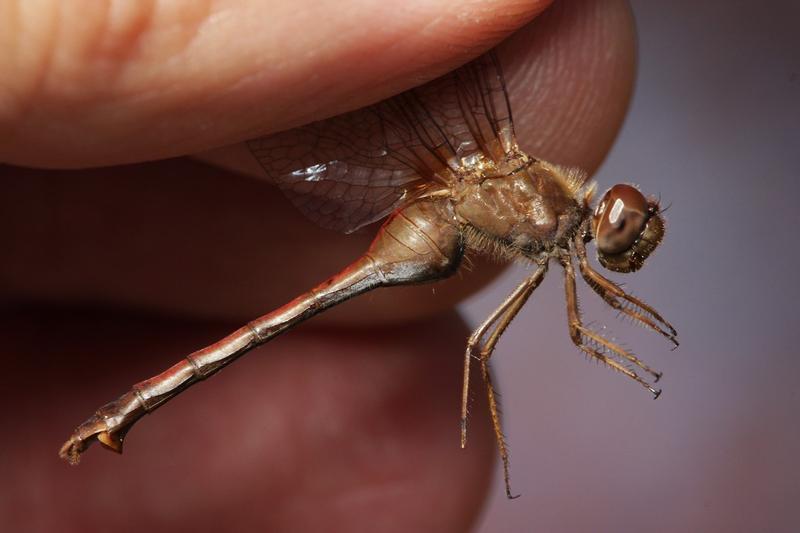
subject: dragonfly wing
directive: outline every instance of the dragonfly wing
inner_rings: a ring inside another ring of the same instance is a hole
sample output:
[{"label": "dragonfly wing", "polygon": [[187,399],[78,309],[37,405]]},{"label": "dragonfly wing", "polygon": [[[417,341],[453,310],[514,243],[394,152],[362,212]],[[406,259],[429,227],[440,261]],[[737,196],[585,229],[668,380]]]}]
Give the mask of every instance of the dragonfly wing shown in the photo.
[{"label": "dragonfly wing", "polygon": [[268,175],[306,216],[321,226],[339,231],[350,232],[384,217],[401,203],[409,191],[419,187],[424,182],[413,167],[393,161],[388,157],[381,137],[366,135],[370,131],[375,135],[378,120],[362,112],[355,112],[252,141],[247,144]]},{"label": "dragonfly wing", "polygon": [[495,54],[491,51],[447,75],[430,83],[409,91],[418,102],[427,109],[431,120],[440,125],[441,130],[447,133],[453,154],[459,160],[478,151],[497,162],[518,150],[515,135],[510,102],[501,66]]},{"label": "dragonfly wing", "polygon": [[451,186],[463,158],[478,151],[497,162],[516,150],[511,113],[502,73],[496,57],[490,53],[438,79],[366,108],[277,134],[249,141],[248,146],[269,177],[305,215],[323,227],[349,232],[382,218],[411,198],[415,198],[431,188]]}]

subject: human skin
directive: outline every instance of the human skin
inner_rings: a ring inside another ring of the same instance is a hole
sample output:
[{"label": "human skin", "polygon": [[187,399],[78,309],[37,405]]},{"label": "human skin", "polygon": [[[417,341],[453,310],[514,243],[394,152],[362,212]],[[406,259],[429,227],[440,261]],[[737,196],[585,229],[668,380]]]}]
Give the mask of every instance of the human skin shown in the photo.
[{"label": "human skin", "polygon": [[607,152],[625,114],[634,74],[634,32],[628,8],[623,2],[563,2],[540,15],[547,2],[491,1],[459,3],[415,2],[402,13],[389,13],[385,3],[297,1],[290,3],[231,2],[111,3],[106,17],[90,2],[75,15],[55,2],[1,2],[0,13],[0,159],[7,164],[0,179],[0,291],[5,311],[0,330],[6,363],[2,424],[8,437],[0,453],[0,519],[14,530],[102,530],[465,531],[476,519],[490,483],[495,449],[477,382],[467,450],[458,449],[460,358],[468,330],[452,308],[492,278],[500,267],[476,261],[472,270],[436,285],[381,290],[348,303],[283,336],[140,422],[130,435],[122,458],[93,448],[76,469],[58,461],[55,453],[74,425],[131,385],[338,271],[366,248],[372,234],[336,235],[307,223],[258,172],[240,141],[361,107],[445,72],[490,47],[526,23],[499,51],[509,82],[519,140],[525,151],[553,162],[595,169]]}]

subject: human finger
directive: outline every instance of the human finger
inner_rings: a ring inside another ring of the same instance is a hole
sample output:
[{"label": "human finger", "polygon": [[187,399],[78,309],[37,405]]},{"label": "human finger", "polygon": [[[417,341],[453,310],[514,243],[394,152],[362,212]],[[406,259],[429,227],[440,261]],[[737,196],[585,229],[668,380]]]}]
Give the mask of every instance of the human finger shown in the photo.
[{"label": "human finger", "polygon": [[232,1],[108,2],[43,0],[39,2],[5,1],[0,7],[0,161],[35,167],[79,167],[119,164],[181,155],[240,141],[268,131],[277,131],[369,104],[441,74],[490,47],[544,9],[548,0],[463,0],[457,6],[446,0],[411,0],[401,6],[375,0]]}]

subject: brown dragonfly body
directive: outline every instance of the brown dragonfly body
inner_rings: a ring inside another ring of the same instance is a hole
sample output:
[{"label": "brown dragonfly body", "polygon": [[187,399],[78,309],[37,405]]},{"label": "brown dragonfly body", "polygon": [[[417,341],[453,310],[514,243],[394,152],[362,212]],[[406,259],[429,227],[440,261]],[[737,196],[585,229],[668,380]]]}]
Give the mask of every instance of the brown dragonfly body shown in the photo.
[{"label": "brown dragonfly body", "polygon": [[251,322],[216,343],[194,353],[161,374],[133,386],[129,392],[103,407],[77,428],[61,450],[61,456],[73,463],[94,439],[120,453],[125,435],[135,422],[193,384],[208,377],[248,351],[309,318],[348,299],[378,287],[433,282],[456,273],[466,253],[486,254],[503,259],[520,259],[534,264],[536,268],[468,339],[464,360],[461,445],[465,446],[469,372],[475,359],[486,382],[490,411],[503,464],[508,497],[508,461],[488,361],[499,338],[543,278],[552,258],[564,267],[570,336],[579,349],[643,385],[656,396],[660,393],[642,376],[661,377],[633,354],[582,325],[577,304],[573,260],[577,260],[581,274],[593,290],[618,311],[676,343],[676,332],[657,312],[596,272],[588,262],[584,243],[596,239],[600,263],[614,271],[636,271],[664,235],[658,205],[629,185],[618,185],[607,192],[594,210],[590,206],[595,188],[581,171],[556,166],[526,155],[517,145],[503,77],[495,56],[487,55],[443,78],[364,110],[249,143],[252,151],[269,175],[305,213],[323,226],[348,231],[389,215],[368,250],[344,270],[282,307]]}]

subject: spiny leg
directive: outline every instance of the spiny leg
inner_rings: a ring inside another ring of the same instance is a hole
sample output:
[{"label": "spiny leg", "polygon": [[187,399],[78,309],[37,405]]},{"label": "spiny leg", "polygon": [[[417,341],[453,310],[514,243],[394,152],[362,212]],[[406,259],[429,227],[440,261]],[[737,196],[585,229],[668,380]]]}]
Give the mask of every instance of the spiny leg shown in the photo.
[{"label": "spiny leg", "polygon": [[490,414],[498,448],[502,462],[505,488],[506,494],[509,499],[517,498],[519,495],[513,495],[510,488],[509,457],[501,424],[501,420],[492,380],[491,380],[488,357],[481,357],[480,361],[482,373],[487,389],[487,394],[490,410]]},{"label": "spiny leg", "polygon": [[497,323],[497,326],[482,349],[480,354],[487,353],[486,360],[490,357],[497,341],[532,293],[542,280],[547,270],[547,263],[542,263],[534,273],[517,286],[501,305],[490,314],[485,321],[478,326],[468,339],[464,359],[461,414],[461,447],[464,448],[466,444],[466,432],[468,408],[468,397],[470,373],[470,365],[475,349],[481,342],[485,334]]},{"label": "spiny leg", "polygon": [[[653,369],[630,352],[606,339],[597,333],[581,325],[580,330],[584,337],[584,344],[597,346],[627,360],[640,368],[649,374],[654,377],[654,382],[658,382],[663,374]],[[660,392],[655,390],[647,383],[636,379],[657,396]],[[589,342],[585,342],[587,338]]]},{"label": "spiny leg", "polygon": [[[675,328],[668,322],[654,309],[644,302],[628,294],[620,287],[603,276],[591,267],[588,261],[584,244],[580,238],[575,238],[575,246],[579,261],[579,265],[582,276],[590,287],[613,308],[648,328],[662,335],[671,341],[675,347],[679,345]],[[620,298],[630,305],[626,305],[619,301]]]},{"label": "spiny leg", "polygon": [[[657,383],[662,376],[662,373],[655,370],[650,367],[629,351],[614,343],[606,339],[599,334],[585,327],[579,322],[578,329],[582,336],[583,344],[587,345],[591,345],[600,353],[610,353],[635,365],[652,376]],[[572,287],[574,292],[574,273],[570,257],[565,256],[561,258],[562,264],[568,264],[570,274],[573,280]],[[578,319],[580,321],[580,312],[577,303],[577,295],[575,295],[575,308]],[[652,391],[654,390],[648,384],[647,388]]]},{"label": "spiny leg", "polygon": [[[503,467],[504,480],[507,498],[512,499],[518,496],[512,495],[510,487],[509,458],[501,423],[501,418],[496,395],[489,369],[489,360],[499,339],[533,292],[541,282],[547,270],[546,261],[534,273],[521,283],[507,299],[473,334],[468,341],[467,354],[465,360],[465,370],[468,371],[470,359],[476,346],[482,344],[478,353],[483,377],[487,390],[487,399],[494,432]],[[466,416],[466,404],[462,402],[462,448],[465,444]],[[467,397],[468,374],[466,379],[463,399]],[[491,329],[489,337],[484,342],[483,337]]]},{"label": "spiny leg", "polygon": [[540,284],[546,274],[548,267],[547,263],[542,263],[535,273],[524,281],[522,285],[526,287],[525,293],[519,298],[515,299],[501,317],[480,352],[481,356],[485,356],[487,360],[491,357],[496,344],[502,335],[521,309],[525,304],[532,293]]},{"label": "spiny leg", "polygon": [[612,354],[625,359],[638,366],[656,377],[660,374],[651,369],[632,354],[582,325],[578,307],[575,283],[575,274],[569,255],[560,256],[560,261],[565,271],[565,284],[570,335],[575,345],[582,351],[634,380],[652,393],[656,399],[662,391],[655,389],[635,372],[596,348],[592,344],[600,346]]},{"label": "spiny leg", "polygon": [[[509,475],[509,466],[508,451],[503,433],[497,399],[489,367],[489,362],[497,342],[542,281],[547,271],[547,263],[543,262],[536,271],[518,286],[507,300],[493,314],[493,319],[483,331],[477,330],[470,339],[467,349],[467,362],[476,345],[482,341],[482,337],[494,326],[488,338],[482,344],[478,353],[481,365],[481,371],[486,387],[486,393],[497,446],[503,466],[503,479],[506,489],[506,496],[511,499],[518,497],[511,494],[511,487]],[[466,430],[466,412],[462,412],[462,430]],[[466,435],[462,432],[462,448]]]}]

